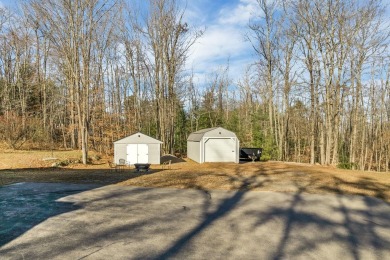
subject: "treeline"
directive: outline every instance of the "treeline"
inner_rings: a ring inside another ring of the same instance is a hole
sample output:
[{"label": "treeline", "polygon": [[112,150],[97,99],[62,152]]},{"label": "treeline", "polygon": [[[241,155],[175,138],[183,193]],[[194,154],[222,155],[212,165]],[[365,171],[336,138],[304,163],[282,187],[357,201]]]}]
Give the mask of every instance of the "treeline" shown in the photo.
[{"label": "treeline", "polygon": [[186,137],[190,132],[209,127],[223,126],[237,133],[242,147],[264,147],[263,158],[291,161],[338,165],[342,167],[366,170],[388,171],[390,156],[390,57],[388,47],[389,30],[384,7],[380,1],[328,0],[257,1],[257,16],[248,21],[247,40],[251,42],[258,61],[249,65],[246,73],[236,82],[229,77],[229,64],[221,68],[212,68],[210,74],[199,84],[185,66],[191,47],[204,31],[183,21],[185,10],[181,2],[173,0],[127,1],[101,0],[31,0],[26,2],[19,13],[0,8],[0,138],[9,146],[15,149],[26,147],[82,149],[83,160],[86,164],[89,149],[108,154],[112,152],[112,142],[138,130],[162,140],[164,153],[186,153]]}]

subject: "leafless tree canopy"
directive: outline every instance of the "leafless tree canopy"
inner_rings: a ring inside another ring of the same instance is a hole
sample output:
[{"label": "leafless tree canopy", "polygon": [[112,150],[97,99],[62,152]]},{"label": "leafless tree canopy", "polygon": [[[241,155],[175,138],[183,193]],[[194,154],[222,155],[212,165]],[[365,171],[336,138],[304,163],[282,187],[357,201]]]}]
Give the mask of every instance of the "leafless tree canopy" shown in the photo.
[{"label": "leafless tree canopy", "polygon": [[388,171],[390,164],[390,76],[389,34],[384,6],[379,0],[360,1],[350,0],[257,0],[256,16],[248,22],[246,38],[251,44],[256,60],[238,80],[232,80],[229,74],[229,61],[219,68],[212,68],[201,84],[197,84],[186,63],[191,47],[205,32],[184,20],[186,9],[184,1],[174,0],[123,1],[119,0],[25,0],[19,13],[0,8],[0,140],[13,149],[26,148],[61,148],[82,150],[82,159],[86,164],[89,149],[108,154],[112,154],[112,142],[140,130],[163,141],[163,153],[186,154],[186,137],[190,132],[208,127],[222,126],[236,132],[243,146],[264,148],[263,158],[302,162],[337,165],[346,168],[367,170]]}]

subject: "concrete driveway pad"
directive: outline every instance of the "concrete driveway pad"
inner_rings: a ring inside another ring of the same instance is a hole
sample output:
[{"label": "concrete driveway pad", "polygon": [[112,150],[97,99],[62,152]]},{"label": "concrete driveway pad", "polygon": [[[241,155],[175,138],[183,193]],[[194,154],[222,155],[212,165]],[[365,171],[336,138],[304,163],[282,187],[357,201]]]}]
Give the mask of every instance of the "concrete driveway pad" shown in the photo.
[{"label": "concrete driveway pad", "polygon": [[99,188],[91,187],[79,187],[69,194],[55,199],[55,205],[61,208],[62,204],[67,206],[58,212],[50,214],[20,235],[0,245],[0,259],[338,259],[390,259],[390,205],[378,199],[358,196],[306,194],[298,191],[294,193],[235,191],[215,191],[145,188],[111,185]]}]

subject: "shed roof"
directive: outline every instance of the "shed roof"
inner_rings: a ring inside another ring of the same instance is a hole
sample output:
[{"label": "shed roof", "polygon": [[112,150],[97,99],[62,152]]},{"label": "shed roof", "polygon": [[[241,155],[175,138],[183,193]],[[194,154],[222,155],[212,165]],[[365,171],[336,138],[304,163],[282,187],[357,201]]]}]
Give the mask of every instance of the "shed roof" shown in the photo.
[{"label": "shed roof", "polygon": [[142,133],[139,132],[121,139],[114,142],[114,144],[160,144],[164,143],[160,141]]},{"label": "shed roof", "polygon": [[191,133],[187,139],[187,141],[193,141],[198,142],[204,137],[236,137],[236,134],[228,130],[221,127],[215,127],[213,128],[208,128],[204,129]]}]

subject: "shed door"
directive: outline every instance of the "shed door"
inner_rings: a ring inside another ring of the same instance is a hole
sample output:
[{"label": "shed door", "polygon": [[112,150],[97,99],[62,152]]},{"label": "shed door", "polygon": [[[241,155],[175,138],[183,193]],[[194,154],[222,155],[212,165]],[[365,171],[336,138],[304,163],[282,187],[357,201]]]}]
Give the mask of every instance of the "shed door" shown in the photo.
[{"label": "shed door", "polygon": [[236,160],[236,141],[230,138],[209,138],[205,143],[204,153],[205,157],[205,162],[235,162]]},{"label": "shed door", "polygon": [[127,159],[126,159],[128,163],[132,164],[137,163],[137,148],[137,144],[128,144],[127,147]]},{"label": "shed door", "polygon": [[138,163],[148,163],[148,145],[146,144],[138,144]]},{"label": "shed door", "polygon": [[148,145],[146,144],[128,144],[127,147],[127,162],[131,164],[140,163],[148,163]]}]

